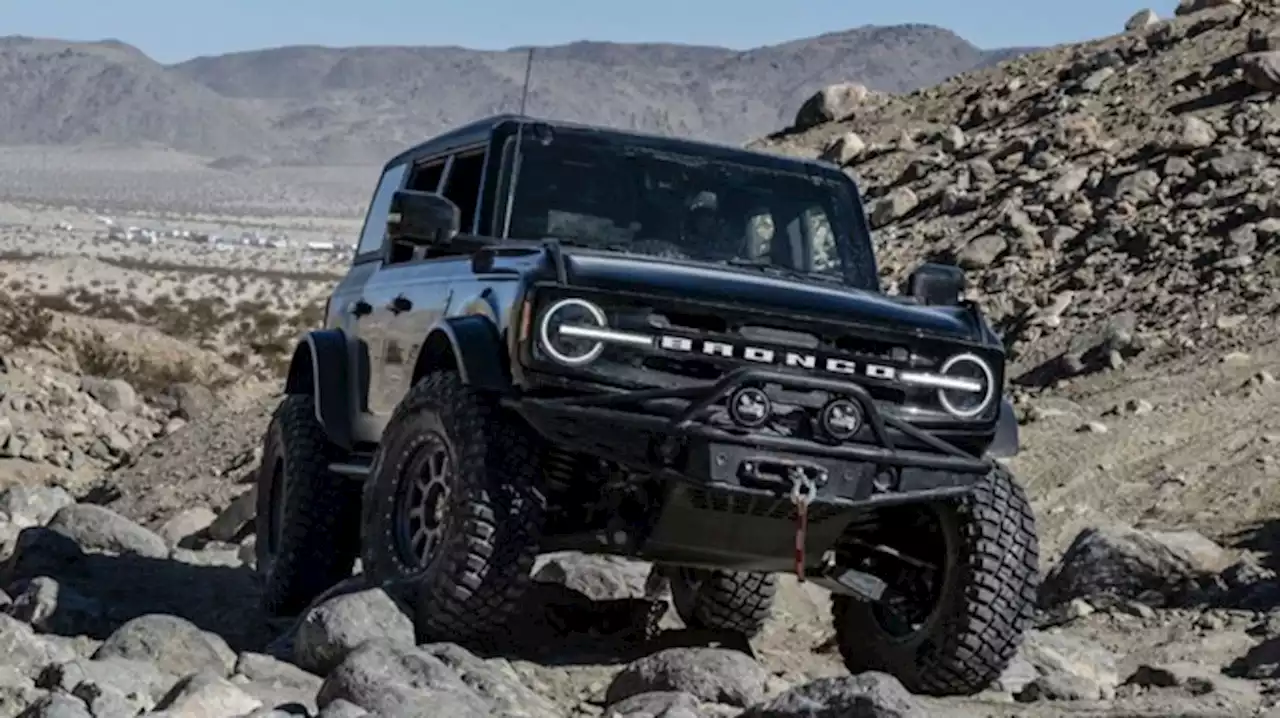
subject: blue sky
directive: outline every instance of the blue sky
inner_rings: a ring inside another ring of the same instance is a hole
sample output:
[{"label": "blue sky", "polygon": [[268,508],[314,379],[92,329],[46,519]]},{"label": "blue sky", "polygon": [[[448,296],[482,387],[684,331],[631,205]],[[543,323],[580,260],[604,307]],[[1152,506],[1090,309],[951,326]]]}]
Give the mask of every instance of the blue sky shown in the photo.
[{"label": "blue sky", "polygon": [[216,0],[201,2],[162,0],[4,0],[0,5],[0,33],[83,40],[118,39],[133,44],[164,63],[197,56],[280,45],[313,44],[336,46],[382,44],[413,45],[452,45],[493,50],[528,44],[553,44],[578,40],[660,41],[748,48],[869,24],[928,23],[950,28],[978,46],[1043,45],[1077,41],[1119,32],[1128,16],[1147,6],[1164,16],[1171,15],[1177,0],[1159,0],[1147,4],[1130,0],[815,0],[691,0],[540,0]]}]

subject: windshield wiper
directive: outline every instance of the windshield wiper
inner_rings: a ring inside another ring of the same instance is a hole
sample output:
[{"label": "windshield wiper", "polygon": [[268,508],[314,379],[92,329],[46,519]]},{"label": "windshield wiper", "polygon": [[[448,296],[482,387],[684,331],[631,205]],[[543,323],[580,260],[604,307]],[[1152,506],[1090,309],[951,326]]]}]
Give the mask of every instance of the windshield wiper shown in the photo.
[{"label": "windshield wiper", "polygon": [[738,257],[734,257],[721,262],[730,266],[756,269],[765,273],[788,278],[813,279],[831,283],[844,284],[844,278],[815,272],[808,272],[778,265],[769,262]]}]

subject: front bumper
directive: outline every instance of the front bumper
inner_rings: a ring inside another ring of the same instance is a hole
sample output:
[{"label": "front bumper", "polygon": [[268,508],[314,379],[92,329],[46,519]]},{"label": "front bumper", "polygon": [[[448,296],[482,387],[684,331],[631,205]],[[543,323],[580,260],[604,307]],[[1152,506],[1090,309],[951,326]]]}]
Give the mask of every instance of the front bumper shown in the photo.
[{"label": "front bumper", "polygon": [[[552,444],[570,450],[583,452],[701,489],[724,490],[743,500],[778,498],[794,489],[797,476],[813,481],[815,505],[830,504],[830,508],[942,498],[962,494],[991,469],[991,461],[975,456],[899,418],[880,412],[870,394],[856,383],[826,378],[802,376],[747,366],[712,382],[696,386],[551,398],[515,398],[509,404]],[[796,392],[822,392],[854,401],[862,410],[865,430],[852,440],[843,442],[717,425],[708,419],[725,399],[742,387],[768,385]]]}]

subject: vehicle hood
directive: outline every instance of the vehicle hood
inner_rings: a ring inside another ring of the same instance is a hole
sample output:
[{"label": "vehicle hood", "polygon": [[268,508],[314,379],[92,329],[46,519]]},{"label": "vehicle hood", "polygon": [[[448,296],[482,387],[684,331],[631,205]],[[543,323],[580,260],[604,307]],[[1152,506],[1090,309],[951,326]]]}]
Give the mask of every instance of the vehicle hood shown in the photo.
[{"label": "vehicle hood", "polygon": [[597,289],[653,294],[691,301],[715,302],[741,308],[757,307],[763,312],[782,312],[854,325],[872,326],[897,332],[976,341],[983,339],[982,328],[971,313],[963,307],[911,305],[876,292],[788,279],[761,273],[653,258],[569,251],[565,255],[572,284]]}]

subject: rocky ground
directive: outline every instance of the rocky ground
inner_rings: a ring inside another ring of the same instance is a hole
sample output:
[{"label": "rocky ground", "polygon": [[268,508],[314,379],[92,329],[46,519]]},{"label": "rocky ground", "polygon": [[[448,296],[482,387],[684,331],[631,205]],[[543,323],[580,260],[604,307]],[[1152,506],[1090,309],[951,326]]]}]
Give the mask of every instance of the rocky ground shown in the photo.
[{"label": "rocky ground", "polygon": [[[278,385],[271,359],[329,287],[334,263],[311,264],[298,254],[198,252],[170,244],[155,252],[94,240],[89,211],[6,208],[0,214],[0,437],[0,716],[449,716],[686,718],[792,716],[1099,716],[1280,716],[1280,382],[1279,284],[1280,74],[1273,11],[1266,3],[1201,2],[1212,7],[1162,22],[1141,14],[1124,35],[1032,55],[901,98],[834,89],[808,106],[801,126],[759,143],[783,151],[837,159],[864,183],[888,280],[929,256],[955,259],[969,270],[977,297],[998,320],[1011,348],[1024,452],[1009,462],[1032,496],[1041,535],[1045,579],[1037,623],[1007,674],[977,697],[937,699],[909,695],[888,675],[847,676],[830,644],[826,594],[812,585],[783,580],[774,620],[748,651],[690,636],[667,609],[658,638],[642,643],[624,631],[644,595],[645,565],[569,554],[543,557],[527,609],[502,646],[417,645],[401,599],[353,578],[291,622],[261,616],[253,570],[253,474]],[[289,220],[292,232],[337,233],[351,220]]]}]

